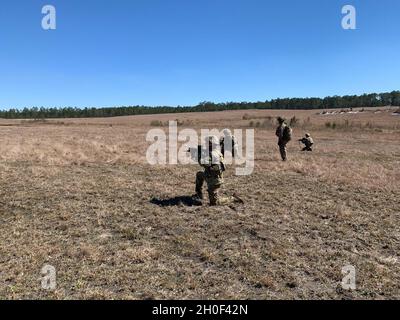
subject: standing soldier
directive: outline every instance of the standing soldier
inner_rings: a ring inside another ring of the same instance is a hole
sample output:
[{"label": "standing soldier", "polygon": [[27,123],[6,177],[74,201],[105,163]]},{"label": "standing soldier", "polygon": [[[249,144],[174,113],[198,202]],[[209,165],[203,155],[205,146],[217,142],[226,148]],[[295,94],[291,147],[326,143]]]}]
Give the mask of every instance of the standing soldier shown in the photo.
[{"label": "standing soldier", "polygon": [[196,194],[194,197],[198,199],[203,200],[203,196],[202,189],[205,181],[207,183],[209,199],[210,206],[222,205],[227,204],[238,201],[243,202],[235,196],[233,197],[223,197],[219,195],[219,190],[222,186],[224,181],[223,178],[223,173],[225,170],[225,168],[223,156],[218,149],[220,141],[216,136],[211,136],[206,139],[207,144],[209,148],[209,154],[206,159],[199,159],[199,164],[206,170],[201,171],[196,174]]},{"label": "standing soldier", "polygon": [[276,130],[276,135],[278,138],[278,144],[282,160],[285,161],[287,160],[287,152],[286,147],[287,143],[291,140],[292,136],[292,129],[285,123],[285,119],[281,117],[278,117],[278,121],[279,125],[277,129]]},{"label": "standing soldier", "polygon": [[314,144],[314,142],[312,138],[309,133],[306,133],[304,138],[298,140],[302,143],[306,146],[301,150],[304,151],[313,151],[312,147]]},{"label": "standing soldier", "polygon": [[234,136],[232,135],[230,130],[224,128],[223,135],[220,140],[221,152],[224,158],[226,158],[226,151],[230,152],[232,155],[233,160],[237,154],[237,144]]}]

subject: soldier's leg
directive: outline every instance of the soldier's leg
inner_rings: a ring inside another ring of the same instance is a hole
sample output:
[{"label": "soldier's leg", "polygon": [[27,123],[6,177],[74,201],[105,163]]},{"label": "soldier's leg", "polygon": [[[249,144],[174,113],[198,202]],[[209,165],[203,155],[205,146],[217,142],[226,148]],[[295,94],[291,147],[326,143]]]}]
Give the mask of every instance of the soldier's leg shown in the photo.
[{"label": "soldier's leg", "polygon": [[220,186],[218,185],[208,185],[208,190],[209,200],[210,206],[215,206],[219,204],[219,190]]},{"label": "soldier's leg", "polygon": [[284,161],[288,160],[287,159],[287,147],[285,143],[283,147]]},{"label": "soldier's leg", "polygon": [[205,179],[205,175],[203,171],[199,171],[196,175],[196,187],[195,191],[197,196],[202,199],[203,197],[203,195],[202,190]]},{"label": "soldier's leg", "polygon": [[283,161],[286,161],[287,159],[287,157],[286,144],[281,144],[279,145],[281,157]]},{"label": "soldier's leg", "polygon": [[210,203],[210,206],[223,205],[227,205],[235,203],[244,203],[242,199],[235,195],[236,196],[223,196],[220,194],[220,190],[221,186],[219,185],[217,186],[209,186],[208,190]]},{"label": "soldier's leg", "polygon": [[219,194],[218,193],[218,197],[217,204],[220,205],[227,205],[232,204],[239,201],[233,197],[231,196],[222,196]]}]

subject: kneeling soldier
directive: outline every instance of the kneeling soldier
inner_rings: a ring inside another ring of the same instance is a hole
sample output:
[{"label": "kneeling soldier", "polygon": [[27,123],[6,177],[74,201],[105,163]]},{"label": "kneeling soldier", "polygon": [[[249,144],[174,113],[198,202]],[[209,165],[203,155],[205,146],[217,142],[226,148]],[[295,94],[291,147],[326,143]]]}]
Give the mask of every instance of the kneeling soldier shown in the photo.
[{"label": "kneeling soldier", "polygon": [[312,147],[314,144],[314,142],[310,134],[306,133],[305,137],[301,139],[298,140],[306,146],[301,150],[304,151],[313,151]]},{"label": "kneeling soldier", "polygon": [[206,182],[208,189],[209,200],[210,206],[223,205],[235,202],[240,199],[233,197],[223,197],[219,194],[219,190],[222,186],[224,182],[223,177],[223,173],[225,170],[225,166],[223,157],[222,153],[218,150],[219,144],[219,138],[211,136],[206,139],[209,149],[209,153],[206,159],[199,159],[199,164],[206,170],[201,171],[196,174],[196,193],[195,197],[199,199],[203,200],[203,196],[202,189],[205,181]]}]

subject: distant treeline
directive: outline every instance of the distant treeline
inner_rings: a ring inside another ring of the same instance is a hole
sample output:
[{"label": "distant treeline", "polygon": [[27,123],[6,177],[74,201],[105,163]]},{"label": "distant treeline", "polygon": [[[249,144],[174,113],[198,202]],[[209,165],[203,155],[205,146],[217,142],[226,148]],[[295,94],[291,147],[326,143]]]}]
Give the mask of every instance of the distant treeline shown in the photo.
[{"label": "distant treeline", "polygon": [[101,117],[108,117],[149,114],[179,113],[188,112],[206,112],[230,110],[263,109],[296,109],[300,110],[317,109],[323,109],[369,107],[394,106],[400,106],[400,91],[394,91],[389,93],[371,94],[344,96],[337,96],[322,98],[293,98],[275,99],[263,102],[228,102],[224,103],[202,102],[195,106],[180,106],[176,107],[162,106],[155,107],[143,106],[129,106],[98,108],[75,108],[71,107],[57,108],[50,108],[38,107],[0,111],[0,118],[13,119],[31,119],[54,118],[78,118]]}]

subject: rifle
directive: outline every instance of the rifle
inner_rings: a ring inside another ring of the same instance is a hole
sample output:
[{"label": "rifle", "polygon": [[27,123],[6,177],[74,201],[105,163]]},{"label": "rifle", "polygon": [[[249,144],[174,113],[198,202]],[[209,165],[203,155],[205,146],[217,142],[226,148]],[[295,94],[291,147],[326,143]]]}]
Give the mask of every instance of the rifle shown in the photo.
[{"label": "rifle", "polygon": [[190,148],[186,151],[191,154],[191,159],[194,161],[200,162],[203,154],[205,152],[201,145],[198,145],[197,148]]},{"label": "rifle", "polygon": [[[197,148],[190,148],[187,150],[191,155],[192,160],[196,161],[200,163],[202,159],[205,159],[210,156],[204,148],[200,145],[198,145]],[[220,169],[222,172],[226,171],[226,168],[223,162],[221,162],[217,165],[219,165]],[[210,152],[211,154],[211,149]]]}]

